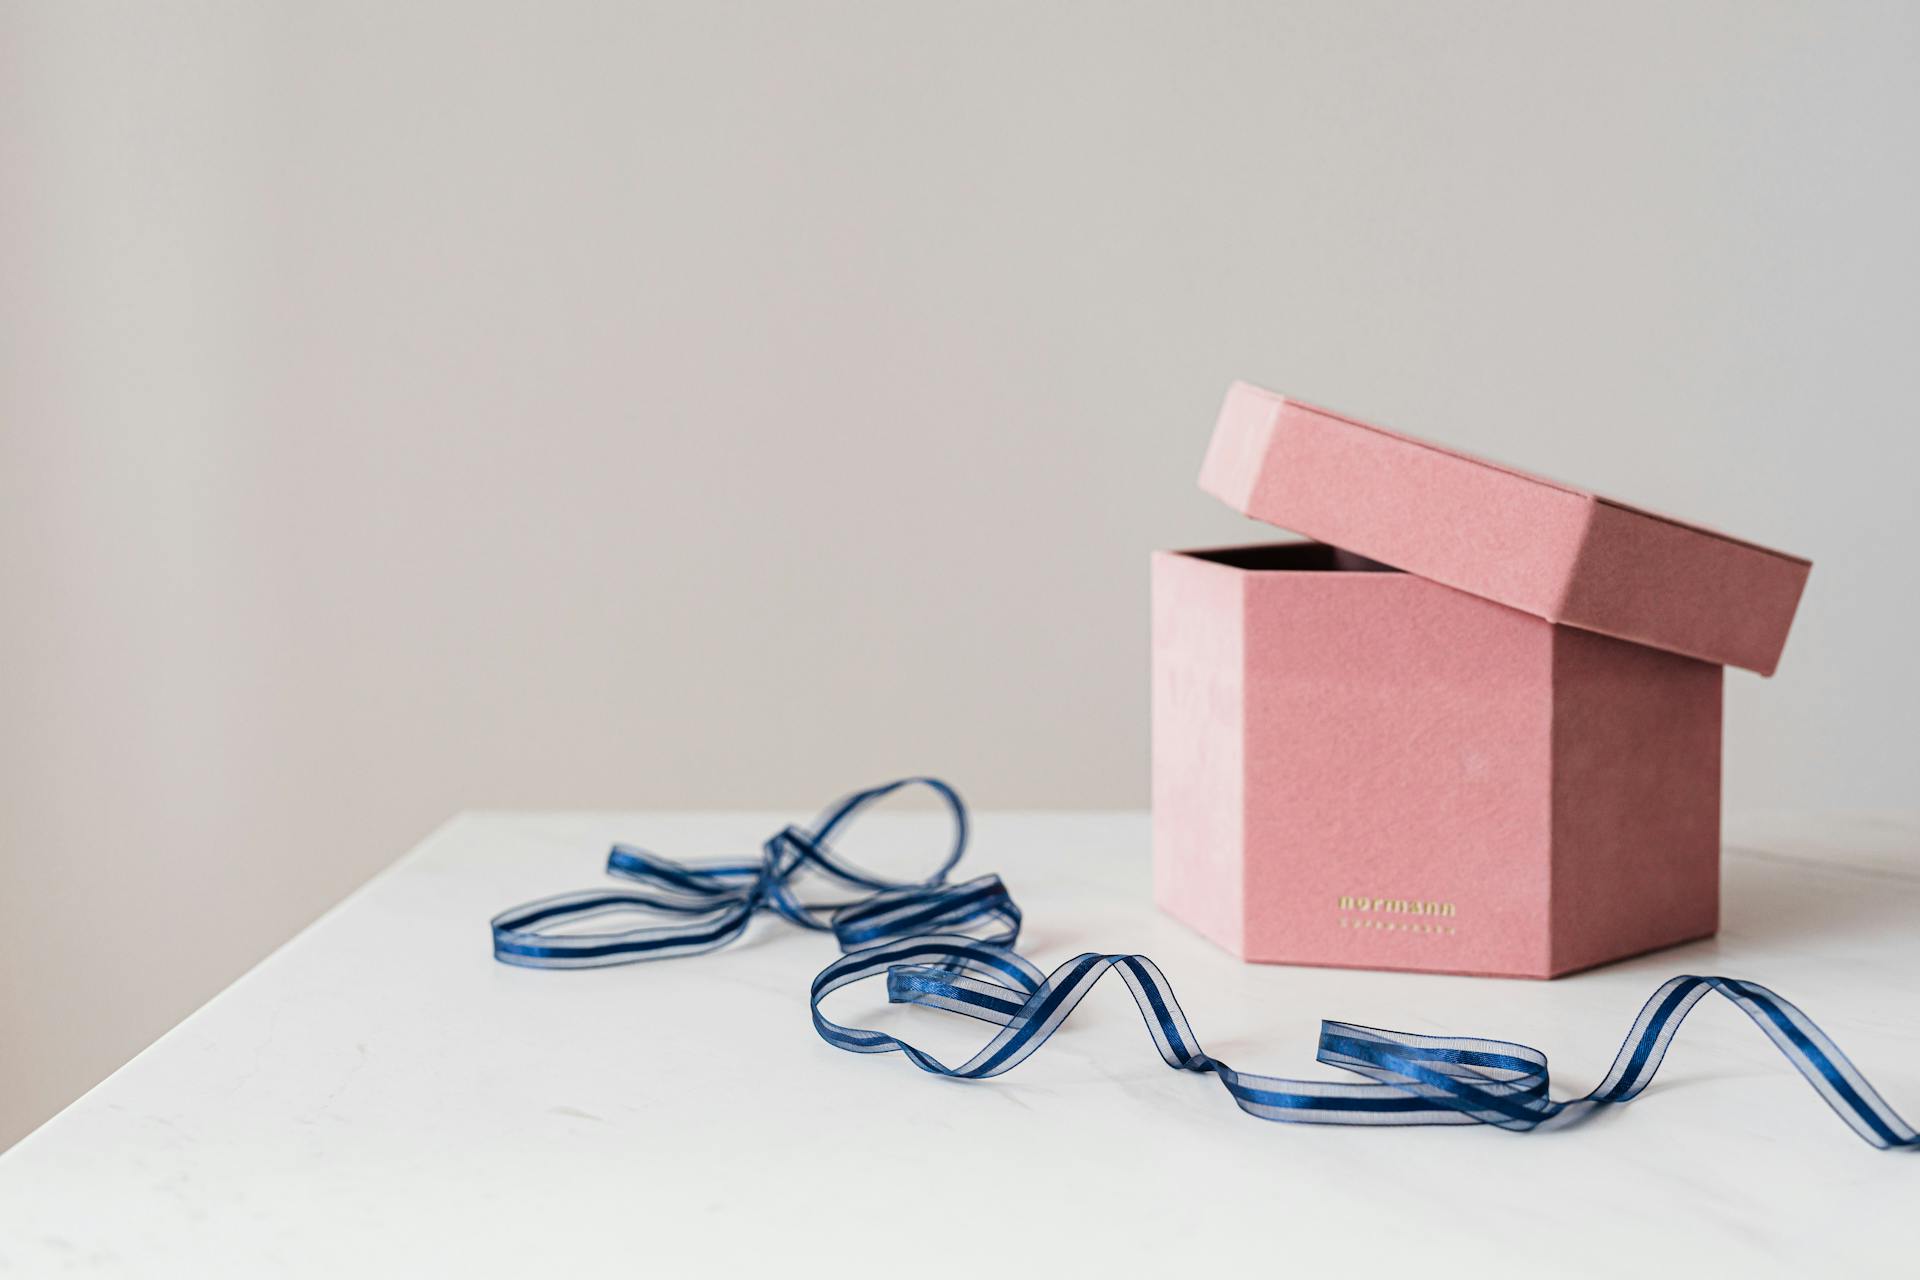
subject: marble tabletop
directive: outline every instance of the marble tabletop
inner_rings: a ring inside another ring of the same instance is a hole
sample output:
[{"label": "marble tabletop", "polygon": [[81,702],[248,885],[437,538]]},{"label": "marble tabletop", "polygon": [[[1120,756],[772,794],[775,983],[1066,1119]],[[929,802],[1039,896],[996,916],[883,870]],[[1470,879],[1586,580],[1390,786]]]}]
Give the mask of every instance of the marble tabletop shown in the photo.
[{"label": "marble tabletop", "polygon": [[[1166,1069],[1118,983],[1103,987],[1041,1055],[997,1082],[966,1084],[925,1076],[897,1055],[855,1056],[829,1048],[809,1028],[806,983],[832,955],[831,941],[766,919],[724,953],[607,970],[551,972],[506,968],[489,958],[487,918],[521,899],[600,884],[605,845],[620,838],[686,858],[740,852],[795,815],[469,813],[454,820],[0,1160],[0,1272],[25,1275],[707,1274],[855,1268],[907,1275],[1124,1275],[1195,1270],[1487,1275],[1538,1267],[1541,1274],[1914,1274],[1920,1158],[1874,1150],[1855,1138],[1739,1011],[1714,999],[1694,1013],[1658,1081],[1638,1102],[1565,1132],[1527,1136],[1474,1128],[1367,1130],[1271,1125],[1239,1113],[1213,1080]],[[1086,949],[1145,951],[1167,971],[1205,1048],[1244,1071],[1326,1076],[1312,1061],[1319,1018],[1520,1040],[1550,1053],[1562,1095],[1595,1084],[1645,996],[1674,972],[1716,973],[1762,981],[1803,1006],[1910,1120],[1920,1120],[1920,816],[1782,816],[1729,823],[1721,936],[1552,983],[1241,965],[1150,908],[1147,821],[1142,814],[983,814],[962,872],[1001,871],[1027,911],[1026,952],[1046,966]],[[833,997],[842,1020],[900,1029],[936,1053],[961,1055],[985,1036],[978,1024],[924,1010],[889,1008],[872,985]],[[877,848],[931,837],[933,814],[878,815],[864,835]]]}]

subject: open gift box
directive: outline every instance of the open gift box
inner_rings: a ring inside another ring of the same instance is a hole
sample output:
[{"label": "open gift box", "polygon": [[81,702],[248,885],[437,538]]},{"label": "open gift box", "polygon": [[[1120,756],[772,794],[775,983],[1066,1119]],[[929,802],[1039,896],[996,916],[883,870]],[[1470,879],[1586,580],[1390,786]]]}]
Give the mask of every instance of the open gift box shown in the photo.
[{"label": "open gift box", "polygon": [[1240,957],[1257,961],[1548,978],[1715,933],[1718,922],[1722,665],[1773,673],[1810,568],[1809,562],[1237,384],[1228,393],[1201,472],[1201,486],[1242,512],[1317,540],[1155,554],[1153,561],[1153,796],[1156,898],[1163,908]]}]

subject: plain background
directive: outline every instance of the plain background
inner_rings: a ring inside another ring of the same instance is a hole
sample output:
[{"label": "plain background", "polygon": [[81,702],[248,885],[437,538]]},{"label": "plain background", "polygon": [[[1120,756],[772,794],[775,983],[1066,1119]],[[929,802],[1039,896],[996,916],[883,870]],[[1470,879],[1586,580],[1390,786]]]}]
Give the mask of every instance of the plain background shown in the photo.
[{"label": "plain background", "polygon": [[[1260,537],[1192,485],[1213,413],[1229,379],[1245,378],[1811,556],[1817,567],[1779,677],[1728,680],[1728,807],[1877,808],[1914,802],[1916,359],[1920,341],[1920,7],[1849,4],[687,4],[4,4],[0,14],[0,773],[0,1146],[55,1110],[452,812],[468,806],[795,808],[903,771],[942,772],[983,806],[1138,807],[1146,800],[1146,552]],[[593,882],[598,850],[555,864],[555,890]]]}]

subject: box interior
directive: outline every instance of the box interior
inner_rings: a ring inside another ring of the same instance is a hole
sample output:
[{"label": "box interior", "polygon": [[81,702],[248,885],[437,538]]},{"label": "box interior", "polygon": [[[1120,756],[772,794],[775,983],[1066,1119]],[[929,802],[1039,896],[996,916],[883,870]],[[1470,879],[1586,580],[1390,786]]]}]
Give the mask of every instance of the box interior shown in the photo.
[{"label": "box interior", "polygon": [[1396,573],[1400,570],[1338,547],[1318,542],[1297,541],[1182,551],[1177,554],[1251,572],[1371,572]]}]

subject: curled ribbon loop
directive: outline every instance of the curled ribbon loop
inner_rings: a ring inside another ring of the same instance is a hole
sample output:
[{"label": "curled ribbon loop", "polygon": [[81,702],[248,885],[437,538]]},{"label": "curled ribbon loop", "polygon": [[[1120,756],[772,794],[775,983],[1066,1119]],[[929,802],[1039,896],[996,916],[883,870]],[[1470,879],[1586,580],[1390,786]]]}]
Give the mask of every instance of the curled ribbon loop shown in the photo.
[{"label": "curled ribbon loop", "polygon": [[[828,808],[810,829],[790,825],[765,841],[759,861],[683,864],[631,846],[615,845],[607,857],[607,873],[642,885],[641,891],[587,891],[548,897],[503,912],[491,921],[495,958],[505,963],[540,968],[598,967],[701,953],[723,947],[740,938],[756,914],[768,911],[804,929],[833,932],[843,951],[875,944],[913,932],[976,930],[1007,946],[1017,938],[1021,913],[996,876],[984,876],[957,886],[944,882],[965,851],[968,834],[966,808],[955,791],[938,778],[910,777],[851,794]],[[851,865],[832,851],[831,838],[871,805],[914,785],[930,789],[948,808],[955,828],[951,850],[932,873],[921,881],[892,882]],[[865,895],[848,900],[824,902],[802,898],[795,883],[808,875]],[[635,915],[666,920],[619,929],[582,929],[588,922]]]},{"label": "curled ribbon loop", "polygon": [[[684,865],[621,845],[610,853],[607,871],[645,885],[646,892],[586,892],[541,900],[503,913],[492,921],[495,956],[506,963],[553,968],[611,965],[717,949],[738,938],[758,911],[768,910],[806,929],[833,931],[844,954],[814,978],[810,999],[813,1025],[827,1044],[855,1053],[900,1052],[924,1071],[960,1079],[991,1079],[1022,1063],[1058,1032],[1091,988],[1112,970],[1128,985],[1161,1058],[1173,1069],[1216,1075],[1240,1109],[1259,1118],[1283,1122],[1380,1126],[1481,1124],[1524,1133],[1566,1127],[1605,1106],[1627,1103],[1648,1087],[1686,1014],[1715,991],[1751,1017],[1829,1105],[1864,1141],[1883,1149],[1920,1149],[1920,1135],[1893,1111],[1821,1029],[1793,1004],[1759,984],[1721,977],[1678,976],[1661,985],[1641,1010],[1600,1087],[1575,1100],[1552,1099],[1547,1055],[1522,1044],[1478,1038],[1422,1035],[1323,1021],[1317,1060],[1363,1077],[1360,1083],[1284,1079],[1237,1072],[1201,1049],[1162,971],[1143,955],[1083,953],[1046,975],[1015,951],[1021,912],[996,876],[950,885],[944,880],[966,849],[966,808],[951,787],[933,778],[909,778],[850,795],[827,810],[811,829],[787,827],[766,842],[760,862]],[[921,882],[889,882],[850,866],[830,852],[830,836],[868,805],[913,784],[931,788],[948,805],[955,823],[954,849],[934,873]],[[844,987],[884,975],[889,1000],[962,1014],[999,1028],[986,1045],[964,1062],[952,1067],[892,1034],[843,1026],[822,1014],[822,1001]],[[792,884],[806,870],[867,896],[828,904],[802,899]],[[668,916],[668,921],[619,931],[578,931],[577,925],[613,912]]]},{"label": "curled ribbon loop", "polygon": [[[1834,1110],[1864,1141],[1884,1149],[1920,1147],[1920,1136],[1893,1111],[1816,1024],[1790,1002],[1758,984],[1720,977],[1678,976],[1665,983],[1643,1007],[1602,1084],[1584,1097],[1564,1102],[1551,1098],[1547,1055],[1524,1044],[1470,1037],[1422,1035],[1323,1021],[1317,1060],[1365,1076],[1367,1083],[1296,1080],[1238,1072],[1202,1050],[1162,972],[1144,955],[1082,953],[1045,976],[1019,955],[963,936],[905,938],[845,956],[820,972],[810,997],[816,1030],[831,1045],[859,1053],[901,1052],[924,1071],[951,1078],[982,1079],[1000,1075],[1032,1056],[1060,1028],[1092,987],[1111,970],[1127,983],[1162,1060],[1175,1069],[1216,1075],[1240,1109],[1259,1118],[1280,1122],[1383,1126],[1482,1124],[1524,1132],[1566,1127],[1604,1106],[1629,1102],[1650,1084],[1682,1020],[1707,993],[1717,991],[1751,1017]],[[889,999],[959,1013],[1000,1027],[992,1039],[968,1060],[952,1067],[891,1034],[844,1027],[821,1014],[821,1001],[844,986],[885,974]]]}]

